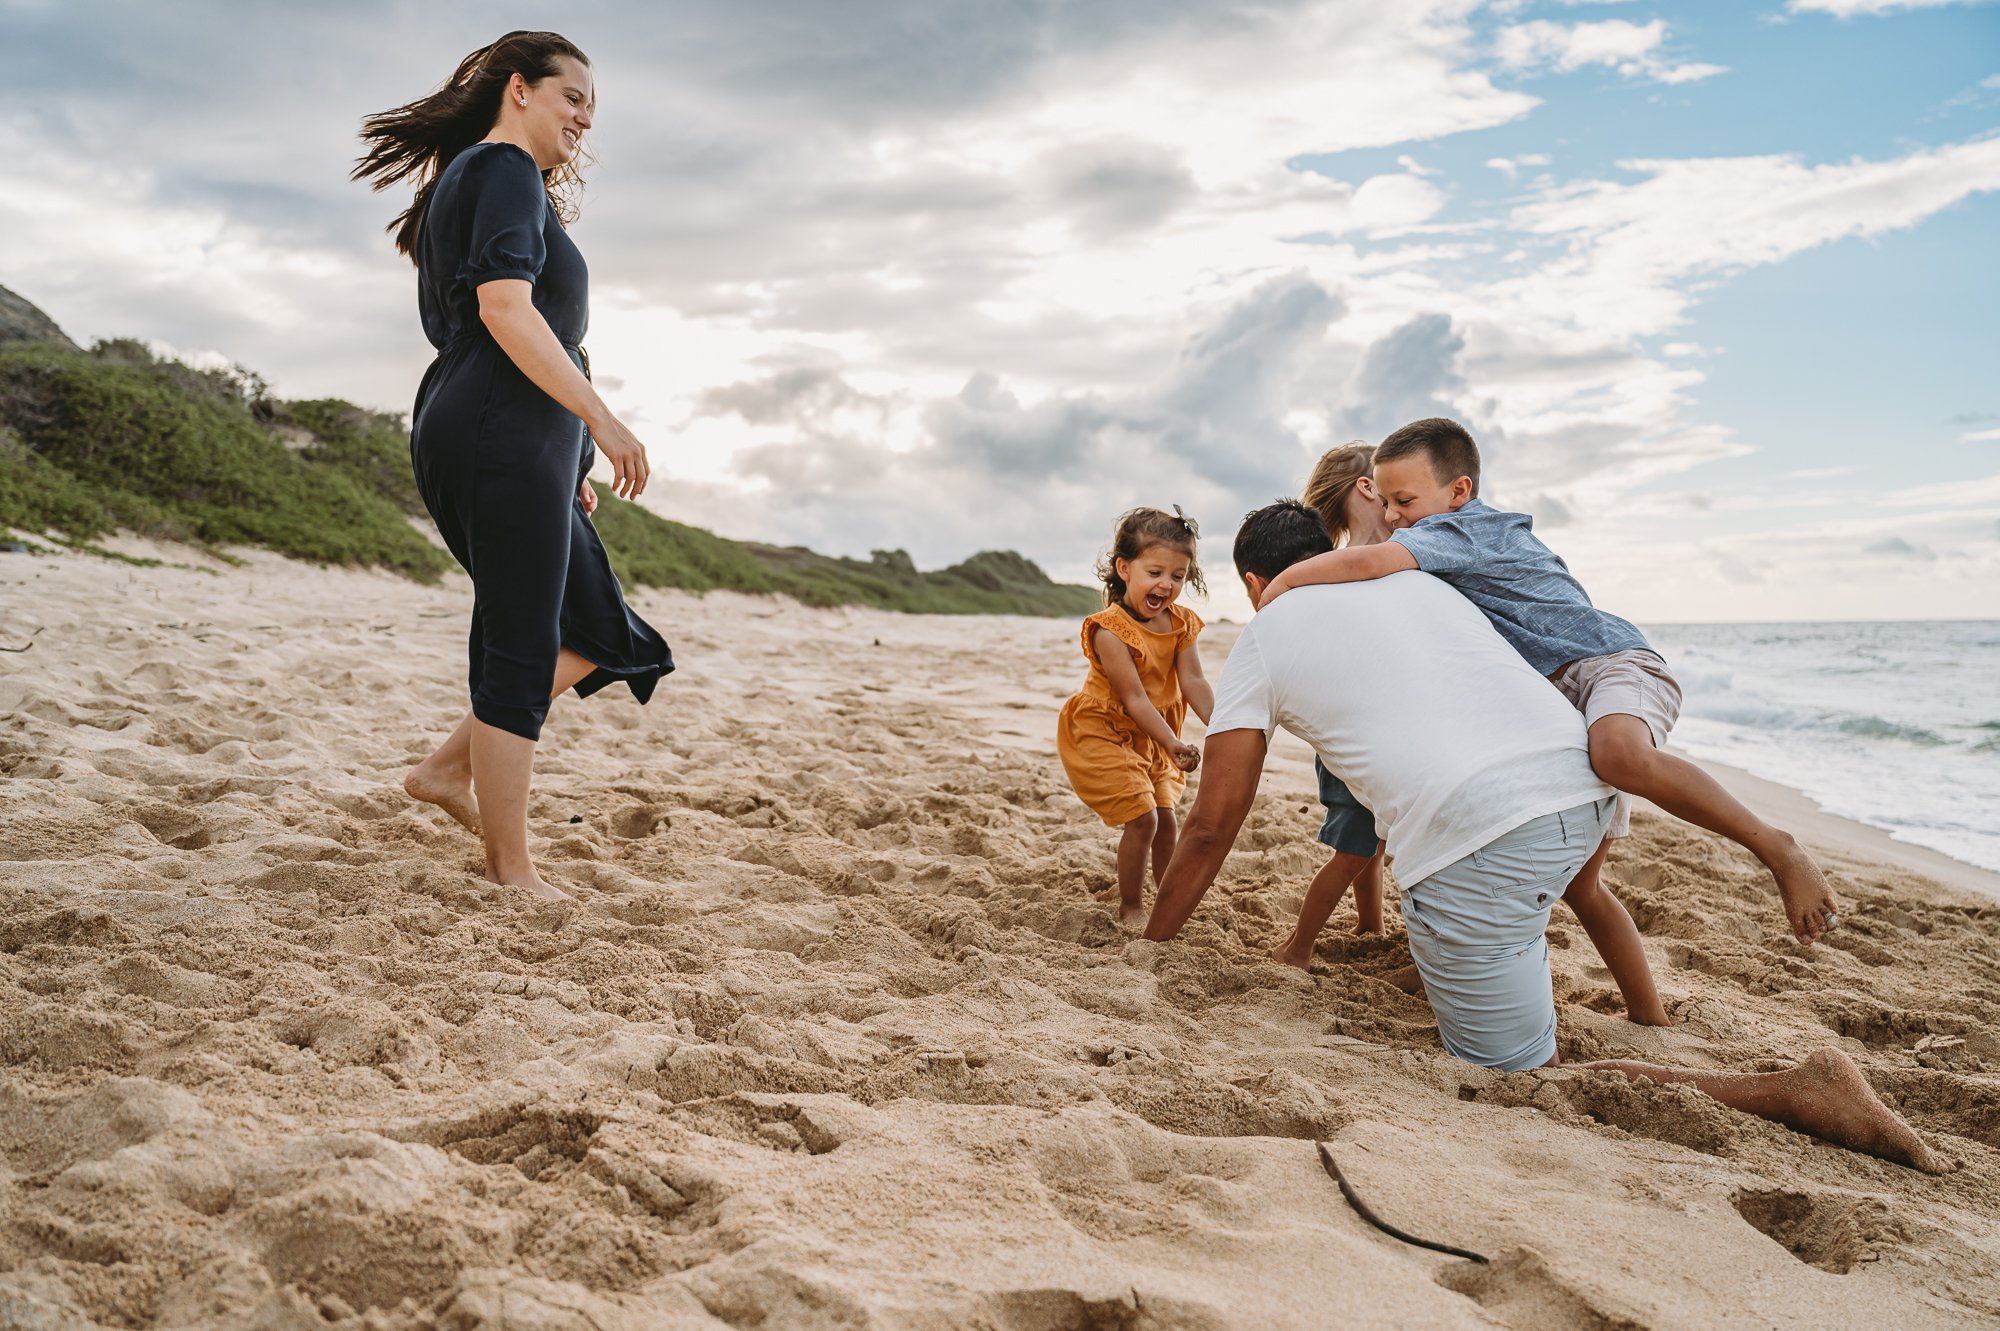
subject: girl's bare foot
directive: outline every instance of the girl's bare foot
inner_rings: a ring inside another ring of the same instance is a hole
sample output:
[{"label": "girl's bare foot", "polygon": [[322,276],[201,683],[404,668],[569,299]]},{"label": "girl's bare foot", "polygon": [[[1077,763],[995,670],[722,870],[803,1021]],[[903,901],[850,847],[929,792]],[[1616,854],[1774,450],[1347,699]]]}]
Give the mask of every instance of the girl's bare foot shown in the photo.
[{"label": "girl's bare foot", "polygon": [[1832,928],[1840,907],[1822,873],[1805,850],[1792,840],[1783,852],[1774,856],[1770,866],[1780,892],[1788,922],[1798,942],[1808,945]]},{"label": "girl's bare foot", "polygon": [[490,857],[486,863],[484,876],[488,881],[522,890],[535,899],[548,901],[573,900],[571,895],[542,880],[531,865],[523,873],[507,874],[497,869]]},{"label": "girl's bare foot", "polygon": [[1149,918],[1149,912],[1143,903],[1121,901],[1117,916],[1117,921],[1121,927],[1143,929]]},{"label": "girl's bare foot", "polygon": [[414,799],[440,807],[462,826],[476,835],[482,832],[469,768],[457,771],[447,771],[426,760],[407,775],[403,783],[404,790]]},{"label": "girl's bare foot", "polygon": [[1304,970],[1310,970],[1313,948],[1309,941],[1303,949],[1298,948],[1296,936],[1288,936],[1287,940],[1272,951],[1271,958],[1281,964]]}]

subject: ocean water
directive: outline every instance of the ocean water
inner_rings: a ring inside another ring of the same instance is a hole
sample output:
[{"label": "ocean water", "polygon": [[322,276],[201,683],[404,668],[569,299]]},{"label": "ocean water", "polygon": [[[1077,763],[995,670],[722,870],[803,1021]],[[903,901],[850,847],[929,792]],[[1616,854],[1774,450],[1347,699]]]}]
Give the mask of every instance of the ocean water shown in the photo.
[{"label": "ocean water", "polygon": [[1647,634],[1672,666],[1684,689],[1684,708],[1672,741],[1692,756],[1716,760],[1799,790],[1831,813],[1883,829],[1897,838],[1990,870],[2000,871],[2000,620],[1922,622],[1762,624],[1647,626]]}]

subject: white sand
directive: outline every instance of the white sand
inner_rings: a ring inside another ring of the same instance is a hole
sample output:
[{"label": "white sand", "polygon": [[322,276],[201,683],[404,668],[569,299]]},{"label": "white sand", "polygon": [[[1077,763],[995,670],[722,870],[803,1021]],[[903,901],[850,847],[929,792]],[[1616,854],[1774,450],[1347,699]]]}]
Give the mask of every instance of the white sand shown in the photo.
[{"label": "white sand", "polygon": [[[1565,1059],[1627,1056],[1759,1070],[1835,1043],[1962,1171],[1934,1179],[1731,1112],[1694,1093],[1574,1070],[1495,1076],[1443,1055],[1426,1006],[1378,978],[1408,961],[1401,937],[1354,939],[1351,908],[1337,914],[1310,976],[1265,962],[1321,857],[1304,754],[1282,746],[1235,856],[1180,943],[1134,944],[1110,923],[1113,837],[1070,796],[1053,756],[1054,711],[1082,675],[1072,623],[816,611],[735,596],[640,595],[683,664],[644,710],[621,691],[559,704],[544,741],[532,817],[541,864],[579,903],[536,907],[478,879],[475,842],[397,782],[460,715],[467,592],[253,557],[228,575],[0,555],[0,646],[35,645],[0,657],[0,1327],[715,1328],[1966,1326],[2000,1319],[2000,910],[1865,842],[1829,861],[1851,911],[1829,945],[1803,950],[1784,937],[1774,890],[1735,848],[1654,817],[1614,854],[1612,881],[1642,924],[1662,991],[1695,1017],[1666,1033],[1631,1026],[1583,933],[1560,912],[1553,929]],[[1361,1223],[1318,1167],[1311,1141],[1327,1139],[1364,1195],[1392,1222],[1495,1258],[1486,1268],[1399,1245]],[[1214,675],[1231,632],[1208,639]]]}]

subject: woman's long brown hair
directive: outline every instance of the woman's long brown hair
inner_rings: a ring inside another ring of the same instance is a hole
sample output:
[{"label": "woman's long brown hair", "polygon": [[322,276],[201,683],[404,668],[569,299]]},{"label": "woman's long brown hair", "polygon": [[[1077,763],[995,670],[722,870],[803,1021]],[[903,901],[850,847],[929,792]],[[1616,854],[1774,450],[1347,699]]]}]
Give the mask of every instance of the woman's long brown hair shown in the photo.
[{"label": "woman's long brown hair", "polygon": [[[559,73],[558,59],[566,56],[588,66],[590,60],[572,43],[554,32],[516,30],[464,57],[451,77],[433,94],[364,119],[360,136],[368,147],[350,175],[353,180],[371,179],[377,191],[410,177],[418,184],[414,202],[388,225],[399,251],[415,260],[417,239],[438,176],[461,151],[485,138],[497,121],[506,85],[516,72],[532,85]],[[565,225],[575,219],[576,209],[570,196],[582,183],[576,160],[542,173],[552,207]]]}]

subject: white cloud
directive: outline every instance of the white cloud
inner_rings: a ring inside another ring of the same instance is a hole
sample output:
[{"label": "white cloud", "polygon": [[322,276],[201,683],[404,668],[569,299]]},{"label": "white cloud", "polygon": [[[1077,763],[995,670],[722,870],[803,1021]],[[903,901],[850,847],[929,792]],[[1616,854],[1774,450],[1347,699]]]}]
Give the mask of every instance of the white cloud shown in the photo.
[{"label": "white cloud", "polygon": [[1904,10],[1936,8],[1954,4],[1984,4],[1992,0],[1787,0],[1787,11],[1794,13],[1825,13],[1841,18],[1882,15]]},{"label": "white cloud", "polygon": [[1989,429],[1965,433],[1960,436],[1961,442],[2000,442],[2000,428]]},{"label": "white cloud", "polygon": [[1548,166],[1552,160],[1548,154],[1520,154],[1513,157],[1498,157],[1487,159],[1485,165],[1506,175],[1511,181],[1521,168]]},{"label": "white cloud", "polygon": [[1549,304],[1568,307],[1582,324],[1634,334],[1662,332],[1680,323],[1692,298],[1685,281],[1778,261],[1805,250],[1849,237],[1873,237],[1910,226],[1969,195],[2000,189],[2000,136],[1918,151],[1897,158],[1807,166],[1796,155],[1623,162],[1621,168],[1647,177],[1635,183],[1592,181],[1550,186],[1541,198],[1514,209],[1509,222],[1515,229],[1560,240],[1568,251],[1535,275]]},{"label": "white cloud", "polygon": [[1726,71],[1722,66],[1698,63],[1670,63],[1659,51],[1668,34],[1668,25],[1658,18],[1643,24],[1616,19],[1565,25],[1544,19],[1500,28],[1494,39],[1494,56],[1503,67],[1519,71],[1549,69],[1566,73],[1593,65],[1609,68],[1628,78],[1645,78],[1671,84],[1697,81]]}]

